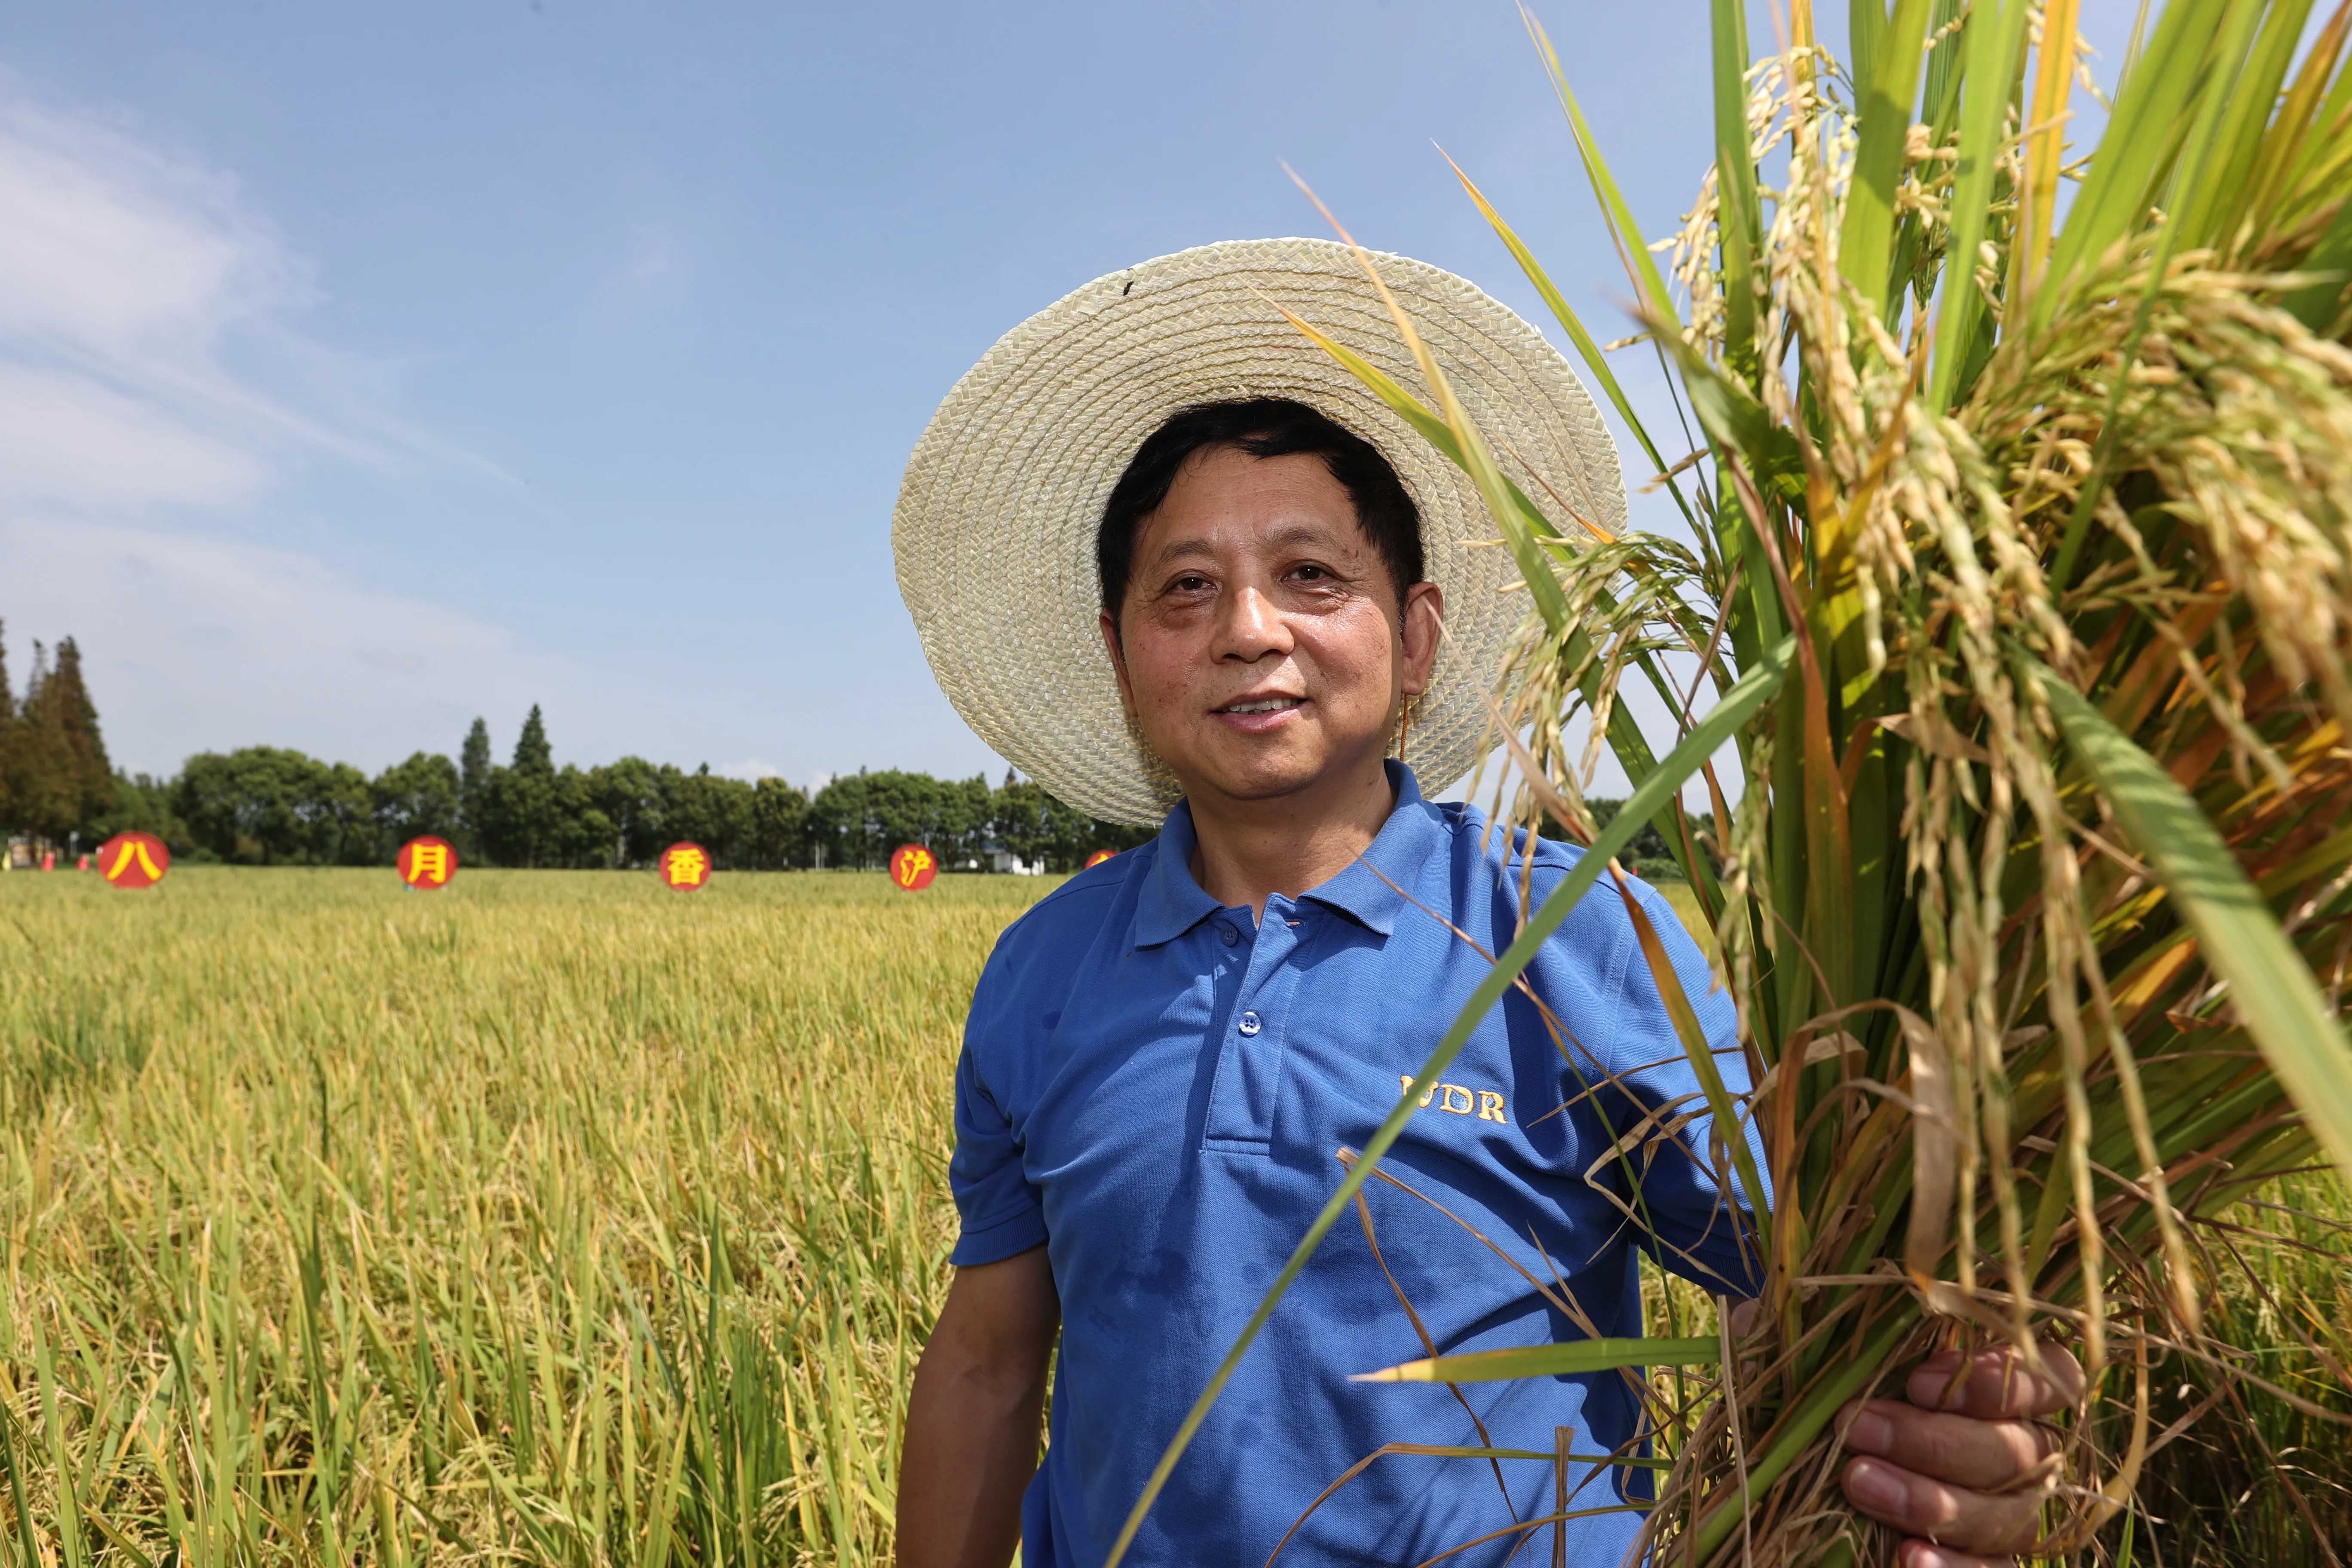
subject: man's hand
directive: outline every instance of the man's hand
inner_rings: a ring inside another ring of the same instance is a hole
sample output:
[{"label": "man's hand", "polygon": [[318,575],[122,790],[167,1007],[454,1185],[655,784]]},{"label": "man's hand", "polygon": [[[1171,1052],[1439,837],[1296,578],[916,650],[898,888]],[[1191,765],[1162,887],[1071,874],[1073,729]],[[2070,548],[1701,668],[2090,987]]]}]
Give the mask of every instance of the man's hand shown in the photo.
[{"label": "man's hand", "polygon": [[2028,1547],[2038,1535],[2041,1489],[2029,1485],[2058,1446],[2056,1435],[2032,1419],[2071,1407],[2081,1395],[2084,1375],[2066,1350],[2044,1343],[2041,1375],[2028,1371],[2013,1349],[1975,1352],[1961,1381],[1962,1353],[1950,1351],[1930,1357],[1911,1373],[1906,1392],[1908,1403],[1882,1399],[1851,1402],[1839,1414],[1836,1429],[1853,1454],[1841,1476],[1845,1495],[1859,1511],[1907,1535],[1897,1554],[1899,1568],[1987,1568]]},{"label": "man's hand", "polygon": [[900,1468],[897,1517],[897,1560],[902,1568],[1005,1568],[1019,1541],[1022,1494],[1037,1464],[1039,1420],[1060,1308],[1046,1251],[1040,1247],[999,1262],[961,1268],[919,1363],[910,1396]]}]

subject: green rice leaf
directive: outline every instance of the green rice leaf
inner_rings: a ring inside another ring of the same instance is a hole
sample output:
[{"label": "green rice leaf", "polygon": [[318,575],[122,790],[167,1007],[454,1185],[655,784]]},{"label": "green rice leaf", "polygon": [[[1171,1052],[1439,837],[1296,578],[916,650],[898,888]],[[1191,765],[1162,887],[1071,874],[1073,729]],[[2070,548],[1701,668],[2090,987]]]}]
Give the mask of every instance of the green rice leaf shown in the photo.
[{"label": "green rice leaf", "polygon": [[1523,4],[1520,11],[1571,126],[1582,164],[1611,227],[1630,278],[1641,297],[1644,314],[1666,321],[1679,321],[1668,288],[1643,238],[1631,209],[1601,153],[1547,33]]},{"label": "green rice leaf", "polygon": [[1727,360],[1744,376],[1756,374],[1754,251],[1759,230],[1759,206],[1748,125],[1745,73],[1749,57],[1742,0],[1712,0],[1710,10],[1717,172]]},{"label": "green rice leaf", "polygon": [[1700,1338],[1602,1338],[1506,1349],[1414,1361],[1350,1377],[1353,1382],[1422,1383],[1468,1383],[1586,1373],[1639,1365],[1713,1364],[1721,1361],[1721,1340],[1712,1336]]},{"label": "green rice leaf", "polygon": [[2032,325],[2036,335],[2045,330],[2066,279],[2144,221],[2160,173],[2176,153],[2184,124],[2226,16],[2240,6],[2258,4],[2258,0],[2179,0],[2166,8],[2147,50],[2128,76],[2064,226],[2053,241],[2047,276],[2032,299]]},{"label": "green rice leaf", "polygon": [[2227,114],[2216,146],[2214,177],[2203,180],[2183,205],[2182,236],[2188,246],[2227,245],[2231,231],[2238,226],[2255,191],[2253,177],[2280,89],[2309,13],[2312,0],[2281,0],[2268,14],[2243,71],[2229,92]]},{"label": "green rice leaf", "polygon": [[[1885,312],[1901,294],[1889,286],[1888,270],[1895,226],[1893,198],[1900,178],[1920,74],[1929,0],[1900,0],[1875,47],[1874,60],[1857,45],[1857,73],[1869,69],[1867,94],[1863,104],[1849,196],[1840,234],[1840,269],[1859,292]],[[1877,0],[1856,0],[1855,12],[1885,15]]]},{"label": "green rice leaf", "polygon": [[1724,1142],[1752,1207],[1759,1215],[1769,1212],[1770,1194],[1755,1163],[1753,1151],[1706,1038],[1653,922],[1621,875],[1614,879],[1654,983],[1713,1115],[1716,1132]]},{"label": "green rice leaf", "polygon": [[2302,958],[2210,820],[2168,772],[2063,679],[2027,654],[2020,661],[2042,691],[2062,731],[2110,804],[2132,845],[2154,869],[2198,938],[2204,961],[2229,984],[2231,1001],[2277,1077],[2297,1104],[2312,1131],[2339,1164],[2352,1165],[2352,1046]]},{"label": "green rice leaf", "polygon": [[1976,258],[1986,233],[2006,111],[2016,89],[2029,11],[2028,0],[1977,0],[1977,11],[1967,25],[1964,92],[1952,237],[1944,268],[1943,298],[1929,390],[1929,406],[1937,412],[1948,412],[1962,391],[1958,383],[1967,345],[1985,305],[1975,278]]},{"label": "green rice leaf", "polygon": [[2310,331],[2324,331],[2340,310],[2347,279],[2352,279],[2352,198],[2343,203],[2305,264],[2305,270],[2322,276],[2285,299],[2284,305]]},{"label": "green rice leaf", "polygon": [[[1648,434],[1597,342],[1528,247],[1458,165],[1453,167],[1469,195],[1573,342],[1580,356],[1659,472],[1670,466]],[[1678,502],[1682,501],[1679,487],[1668,484]]]}]

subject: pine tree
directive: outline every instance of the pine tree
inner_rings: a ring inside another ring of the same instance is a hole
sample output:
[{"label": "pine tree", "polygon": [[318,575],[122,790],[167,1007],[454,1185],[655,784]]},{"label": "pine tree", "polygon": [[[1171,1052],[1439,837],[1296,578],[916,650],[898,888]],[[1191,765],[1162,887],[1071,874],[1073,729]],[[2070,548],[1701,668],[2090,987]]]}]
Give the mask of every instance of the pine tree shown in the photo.
[{"label": "pine tree", "polygon": [[106,813],[115,803],[114,782],[99,730],[97,716],[82,677],[77,644],[69,637],[59,643],[54,666],[39,641],[23,704],[0,737],[0,777],[6,780],[6,807],[13,822],[54,843],[60,843]]},{"label": "pine tree", "polygon": [[555,771],[540,707],[534,703],[520,734],[510,766],[516,773],[552,779]]},{"label": "pine tree", "polygon": [[[15,778],[7,741],[16,716],[16,699],[6,675],[4,626],[0,626],[0,827],[14,827],[20,820],[16,806]],[[0,841],[0,856],[9,853],[5,841]]]},{"label": "pine tree", "polygon": [[462,748],[459,769],[457,826],[461,858],[479,854],[483,844],[484,817],[492,767],[491,744],[485,720],[478,716],[467,732]]},{"label": "pine tree", "polygon": [[70,636],[58,643],[56,667],[45,694],[53,710],[53,720],[63,735],[68,760],[68,782],[77,810],[72,826],[79,829],[110,809],[115,803],[113,771],[105,749],[95,707],[84,682],[78,645]]},{"label": "pine tree", "polygon": [[540,708],[535,703],[523,727],[509,767],[491,770],[485,795],[483,847],[500,864],[533,867],[556,861],[564,835],[562,795]]}]

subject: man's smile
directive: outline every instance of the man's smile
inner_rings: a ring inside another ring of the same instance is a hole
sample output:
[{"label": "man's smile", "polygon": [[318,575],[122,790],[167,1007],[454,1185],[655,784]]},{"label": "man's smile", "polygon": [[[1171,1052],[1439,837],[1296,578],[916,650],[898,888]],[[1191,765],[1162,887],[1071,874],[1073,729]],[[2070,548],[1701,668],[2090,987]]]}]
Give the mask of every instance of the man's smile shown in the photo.
[{"label": "man's smile", "polygon": [[1306,697],[1285,693],[1268,693],[1250,696],[1228,703],[1212,712],[1230,726],[1249,733],[1263,732],[1283,725],[1289,716],[1304,707],[1309,700]]}]

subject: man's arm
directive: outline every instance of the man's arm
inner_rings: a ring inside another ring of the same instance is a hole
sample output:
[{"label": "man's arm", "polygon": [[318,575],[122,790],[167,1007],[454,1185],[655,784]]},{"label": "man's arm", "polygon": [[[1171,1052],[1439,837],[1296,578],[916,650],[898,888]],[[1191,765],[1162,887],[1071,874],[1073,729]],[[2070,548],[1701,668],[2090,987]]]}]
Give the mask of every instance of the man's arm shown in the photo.
[{"label": "man's arm", "polygon": [[901,1568],[1005,1568],[1019,1541],[1022,1494],[1036,1466],[1040,1416],[1060,1308],[1045,1249],[1041,1246],[1003,1260],[958,1269],[938,1323],[920,1358],[913,1384],[900,1465],[897,1520],[897,1560]]}]

